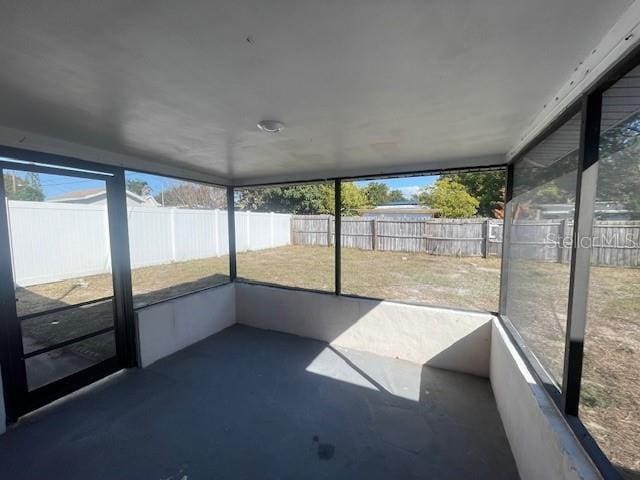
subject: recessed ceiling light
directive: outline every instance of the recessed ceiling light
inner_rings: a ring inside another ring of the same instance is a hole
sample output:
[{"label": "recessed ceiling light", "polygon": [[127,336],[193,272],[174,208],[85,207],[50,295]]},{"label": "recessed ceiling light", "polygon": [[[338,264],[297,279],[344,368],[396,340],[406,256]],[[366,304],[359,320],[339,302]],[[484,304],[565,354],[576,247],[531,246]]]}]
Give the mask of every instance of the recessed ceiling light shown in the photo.
[{"label": "recessed ceiling light", "polygon": [[257,127],[262,131],[272,134],[279,133],[285,126],[281,122],[274,120],[265,120],[258,122]]}]

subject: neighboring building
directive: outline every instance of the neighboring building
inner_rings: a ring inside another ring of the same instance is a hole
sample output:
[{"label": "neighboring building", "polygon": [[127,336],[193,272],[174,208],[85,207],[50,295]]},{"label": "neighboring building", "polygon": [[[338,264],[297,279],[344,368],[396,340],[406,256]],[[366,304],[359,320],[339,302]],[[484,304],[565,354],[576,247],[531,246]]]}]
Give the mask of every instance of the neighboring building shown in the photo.
[{"label": "neighboring building", "polygon": [[[58,196],[47,198],[46,202],[79,204],[88,205],[102,205],[106,204],[106,190],[103,188],[96,188],[92,189],[88,189],[72,191]],[[127,207],[138,206],[156,207],[160,205],[151,195],[141,196],[128,190],[126,191],[127,199]]]},{"label": "neighboring building", "polygon": [[361,216],[381,219],[385,218],[392,219],[429,219],[434,217],[437,212],[437,210],[422,206],[416,203],[406,202],[390,202],[371,209],[366,209],[361,212]]}]

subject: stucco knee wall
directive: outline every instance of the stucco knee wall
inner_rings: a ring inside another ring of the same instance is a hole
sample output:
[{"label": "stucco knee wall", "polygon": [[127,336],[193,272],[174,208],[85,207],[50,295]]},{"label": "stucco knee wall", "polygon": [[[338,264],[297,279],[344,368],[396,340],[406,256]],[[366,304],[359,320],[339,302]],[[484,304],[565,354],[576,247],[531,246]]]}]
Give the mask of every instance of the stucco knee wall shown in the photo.
[{"label": "stucco knee wall", "polygon": [[492,315],[364,299],[250,284],[238,282],[236,286],[236,322],[254,327],[279,331],[324,341],[334,345],[368,352],[441,368],[488,377]]},{"label": "stucco knee wall", "polygon": [[138,357],[140,366],[145,367],[156,361],[222,330],[235,323],[235,307],[234,284],[229,284],[199,292],[138,310],[136,314],[136,328],[138,340]]},{"label": "stucco knee wall", "polygon": [[501,324],[496,318],[492,326],[490,369],[490,379],[497,406],[522,480],[552,479],[557,480],[593,480],[602,478],[565,421],[542,387],[538,384]]}]

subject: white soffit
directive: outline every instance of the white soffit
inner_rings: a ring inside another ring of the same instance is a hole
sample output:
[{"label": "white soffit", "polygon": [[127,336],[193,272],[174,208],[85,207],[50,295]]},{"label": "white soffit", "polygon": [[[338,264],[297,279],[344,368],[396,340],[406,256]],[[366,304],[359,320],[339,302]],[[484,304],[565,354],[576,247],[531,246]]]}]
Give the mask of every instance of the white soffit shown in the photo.
[{"label": "white soffit", "polygon": [[636,0],[585,58],[573,67],[573,72],[556,93],[549,97],[537,115],[519,137],[517,141],[507,154],[507,159],[512,159],[549,125],[553,120],[559,116],[569,107],[585,92],[592,88],[601,77],[622,58],[640,44],[640,1]]},{"label": "white soffit", "polygon": [[[273,1],[243,0],[227,1],[193,0],[46,2],[42,0],[5,1],[0,19],[0,143],[137,168],[194,177],[241,183],[259,179],[301,179],[479,165],[501,161],[545,99],[567,79],[577,58],[584,58],[632,4],[632,0],[505,0],[463,1],[357,0],[343,1],[283,0]],[[271,136],[256,129],[258,120],[277,119],[285,124],[284,132]]]}]

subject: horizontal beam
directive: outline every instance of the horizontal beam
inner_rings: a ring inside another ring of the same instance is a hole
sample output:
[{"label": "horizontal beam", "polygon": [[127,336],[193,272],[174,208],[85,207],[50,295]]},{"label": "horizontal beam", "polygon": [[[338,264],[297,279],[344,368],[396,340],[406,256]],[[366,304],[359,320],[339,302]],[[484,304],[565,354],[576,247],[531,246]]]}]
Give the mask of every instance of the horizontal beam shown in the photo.
[{"label": "horizontal beam", "polygon": [[504,154],[495,154],[485,156],[443,159],[436,159],[408,165],[365,166],[353,169],[340,169],[316,171],[304,173],[289,172],[283,175],[242,178],[232,180],[233,186],[239,187],[282,184],[287,183],[299,183],[315,181],[325,181],[341,177],[344,181],[382,176],[412,176],[438,174],[452,170],[470,170],[492,168],[504,168],[506,164],[506,158]]}]

